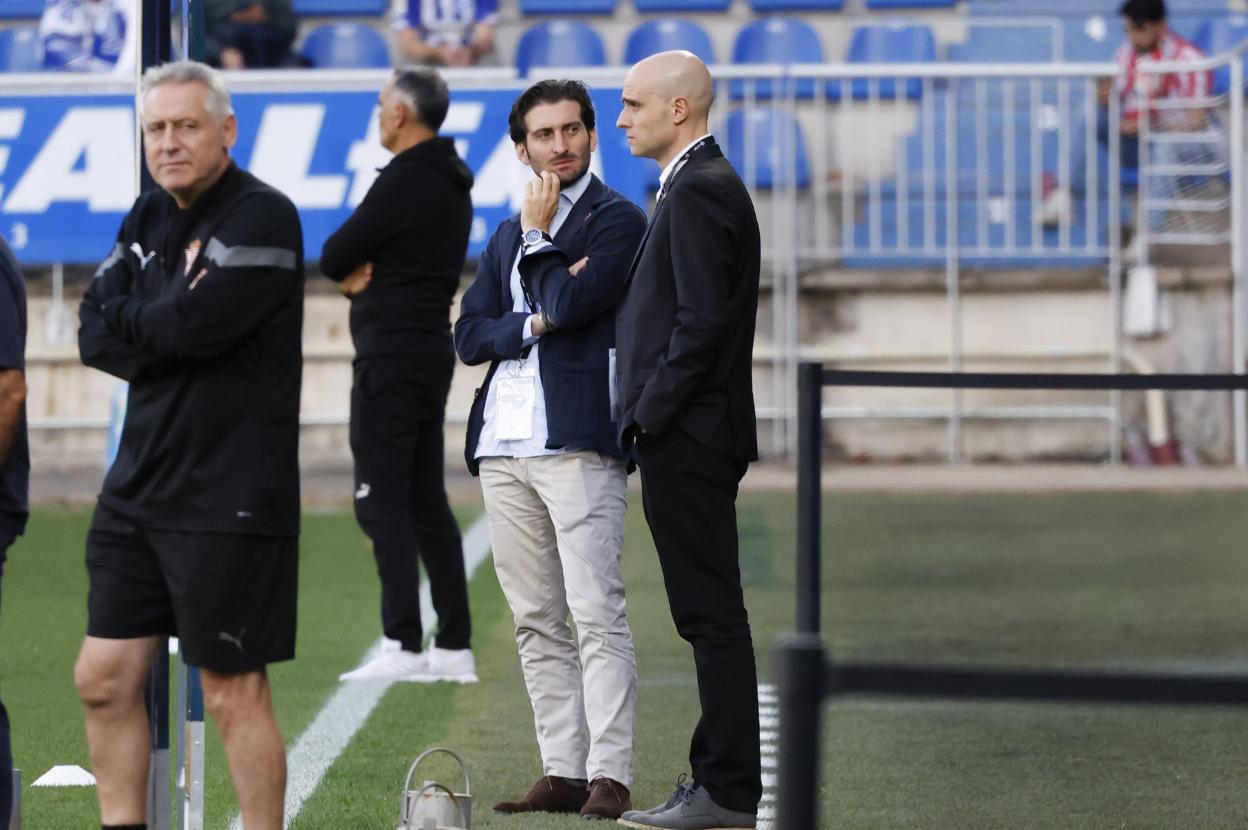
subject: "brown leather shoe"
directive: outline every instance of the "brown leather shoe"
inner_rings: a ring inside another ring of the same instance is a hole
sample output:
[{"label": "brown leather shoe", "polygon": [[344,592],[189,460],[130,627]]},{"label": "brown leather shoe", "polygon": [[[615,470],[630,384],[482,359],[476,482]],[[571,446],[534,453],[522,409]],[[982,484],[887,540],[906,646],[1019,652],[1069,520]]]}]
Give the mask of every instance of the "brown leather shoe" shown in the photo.
[{"label": "brown leather shoe", "polygon": [[591,782],[589,786],[589,797],[579,812],[584,819],[597,820],[601,819],[616,820],[624,813],[632,809],[629,789],[620,783],[605,777],[600,777]]},{"label": "brown leather shoe", "polygon": [[493,808],[495,813],[508,814],[531,812],[578,813],[589,798],[589,791],[584,784],[569,779],[556,776],[544,776],[539,779],[525,796],[517,801],[506,801],[495,804]]}]

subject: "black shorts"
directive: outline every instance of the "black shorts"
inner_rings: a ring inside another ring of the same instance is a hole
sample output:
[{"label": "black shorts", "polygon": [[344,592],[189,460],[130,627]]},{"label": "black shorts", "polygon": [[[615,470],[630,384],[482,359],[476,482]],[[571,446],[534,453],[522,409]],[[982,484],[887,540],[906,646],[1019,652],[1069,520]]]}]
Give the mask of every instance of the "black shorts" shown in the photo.
[{"label": "black shorts", "polygon": [[110,639],[127,639],[154,636],[177,636],[186,664],[224,673],[251,671],[294,657],[298,568],[298,538],[142,529],[102,504],[96,509],[87,539],[86,558],[90,587],[88,601],[88,636]]}]

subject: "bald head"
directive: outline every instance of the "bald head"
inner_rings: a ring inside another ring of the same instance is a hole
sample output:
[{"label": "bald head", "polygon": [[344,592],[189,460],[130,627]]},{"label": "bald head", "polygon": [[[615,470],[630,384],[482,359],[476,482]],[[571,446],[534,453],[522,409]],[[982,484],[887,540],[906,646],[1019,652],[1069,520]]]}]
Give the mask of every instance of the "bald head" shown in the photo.
[{"label": "bald head", "polygon": [[622,96],[623,110],[616,126],[625,130],[633,154],[657,159],[663,167],[672,155],[707,132],[708,117],[713,100],[713,83],[709,70],[698,57],[687,51],[668,51],[651,56],[634,65],[627,75]]},{"label": "bald head", "polygon": [[639,85],[646,86],[656,94],[668,99],[683,98],[689,102],[691,117],[705,121],[708,117],[713,98],[713,83],[709,70],[697,56],[687,51],[669,51],[653,55],[636,64],[629,72],[629,78],[635,78]]}]

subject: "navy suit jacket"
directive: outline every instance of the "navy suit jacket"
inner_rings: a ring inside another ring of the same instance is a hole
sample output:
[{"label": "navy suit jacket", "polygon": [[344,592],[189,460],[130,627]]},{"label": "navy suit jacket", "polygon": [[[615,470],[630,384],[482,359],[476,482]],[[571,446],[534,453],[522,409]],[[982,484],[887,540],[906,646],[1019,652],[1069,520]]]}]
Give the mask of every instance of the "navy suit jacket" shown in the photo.
[{"label": "navy suit jacket", "polygon": [[[524,257],[519,265],[522,281],[556,330],[540,338],[540,370],[546,408],[549,449],[593,450],[622,459],[610,407],[609,354],[615,344],[615,309],[624,287],[630,265],[646,227],[645,213],[633,203],[591,174],[591,181],[554,238],[554,244]],[[526,312],[514,312],[510,284],[511,268],[520,246],[521,226],[517,215],[499,225],[479,261],[476,276],[462,298],[460,316],[455,326],[455,347],[460,358],[469,365],[492,362],[483,386],[476,391],[467,429],[465,457],[470,472],[479,472],[475,454],[483,425],[486,394],[500,361],[520,357]],[[587,255],[590,262],[574,277],[568,268]]]}]

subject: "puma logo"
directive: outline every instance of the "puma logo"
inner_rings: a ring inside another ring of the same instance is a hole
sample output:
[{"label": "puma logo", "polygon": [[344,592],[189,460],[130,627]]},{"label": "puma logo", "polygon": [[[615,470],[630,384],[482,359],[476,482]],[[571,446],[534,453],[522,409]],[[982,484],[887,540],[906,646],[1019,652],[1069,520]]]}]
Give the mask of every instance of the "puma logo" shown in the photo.
[{"label": "puma logo", "polygon": [[228,632],[222,631],[218,632],[218,639],[221,641],[234,644],[240,652],[244,651],[242,639],[246,633],[246,628],[240,630],[237,636],[230,635]]},{"label": "puma logo", "polygon": [[368,482],[363,482],[353,496],[357,500],[362,500],[368,498],[371,494],[371,486]]},{"label": "puma logo", "polygon": [[145,255],[141,246],[137,241],[131,244],[130,249],[140,261],[142,270],[145,270],[147,265],[156,255],[155,251]]}]

